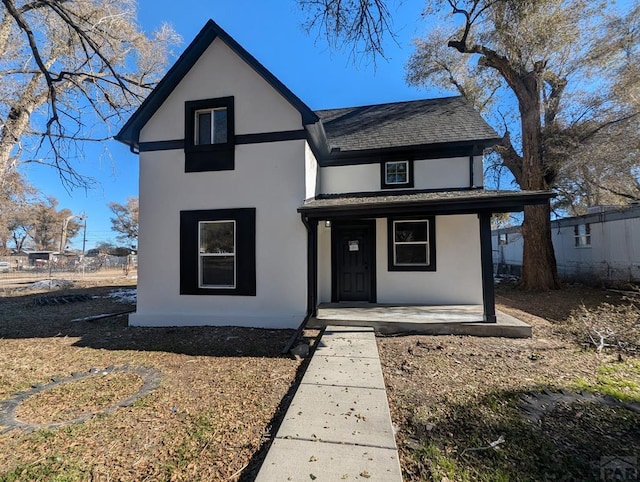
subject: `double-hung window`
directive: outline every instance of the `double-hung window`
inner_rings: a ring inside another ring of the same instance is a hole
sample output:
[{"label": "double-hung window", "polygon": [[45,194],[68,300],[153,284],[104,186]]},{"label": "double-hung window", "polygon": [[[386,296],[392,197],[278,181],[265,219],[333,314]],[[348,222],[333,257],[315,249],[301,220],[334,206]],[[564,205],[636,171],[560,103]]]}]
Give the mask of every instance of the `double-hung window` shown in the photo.
[{"label": "double-hung window", "polygon": [[587,223],[585,224],[574,225],[574,239],[575,247],[586,247],[591,245],[591,241],[590,224]]},{"label": "double-hung window", "polygon": [[413,174],[412,170],[413,166],[413,162],[406,160],[402,160],[400,161],[389,161],[381,163],[381,185],[383,189],[388,189],[409,188],[413,187]]},{"label": "double-hung window", "polygon": [[388,267],[390,271],[435,271],[435,219],[431,217],[414,219],[388,219],[389,238]]},{"label": "double-hung window", "polygon": [[233,170],[235,166],[234,162],[235,148],[234,121],[234,98],[230,97],[218,98],[185,102],[185,172],[192,172]]},{"label": "double-hung window", "polygon": [[180,293],[184,295],[233,295],[256,296],[256,208],[241,208],[239,209],[228,209],[181,211],[180,216]]},{"label": "double-hung window", "polygon": [[234,220],[222,220],[218,221],[200,221],[199,226],[199,288],[227,288],[232,289],[236,287],[236,224]]}]

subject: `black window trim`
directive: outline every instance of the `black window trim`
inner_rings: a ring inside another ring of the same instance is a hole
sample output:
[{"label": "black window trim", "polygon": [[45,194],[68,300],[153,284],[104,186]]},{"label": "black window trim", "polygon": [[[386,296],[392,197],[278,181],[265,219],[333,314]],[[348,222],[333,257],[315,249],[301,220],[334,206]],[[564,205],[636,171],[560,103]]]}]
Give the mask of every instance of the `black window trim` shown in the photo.
[{"label": "black window trim", "polygon": [[[224,209],[180,211],[180,295],[216,295],[239,296],[256,296],[256,208],[239,208],[235,209]],[[199,226],[202,221],[235,221],[236,229],[235,233],[236,245],[235,259],[236,273],[236,288],[222,287],[200,287],[200,279]]]},{"label": "black window trim", "polygon": [[[185,137],[184,141],[185,161],[185,172],[197,172],[212,171],[233,170],[235,166],[235,147],[234,96],[198,100],[185,102]],[[195,144],[196,111],[213,110],[226,107],[227,113],[227,143],[222,143],[199,145]]]},{"label": "black window trim", "polygon": [[[412,216],[410,217],[393,217],[387,218],[388,248],[388,271],[436,271],[436,251],[435,232],[436,228],[435,223],[435,216]],[[399,222],[421,221],[428,221],[428,234],[429,264],[420,266],[410,265],[395,265],[394,260],[395,234],[394,229],[394,222]]]},{"label": "black window trim", "polygon": [[[381,161],[380,165],[381,177],[381,189],[405,189],[414,187],[414,161],[411,159],[389,159]],[[388,184],[386,181],[386,168],[387,164],[392,163],[398,163],[401,162],[407,162],[407,183],[394,183]]]}]

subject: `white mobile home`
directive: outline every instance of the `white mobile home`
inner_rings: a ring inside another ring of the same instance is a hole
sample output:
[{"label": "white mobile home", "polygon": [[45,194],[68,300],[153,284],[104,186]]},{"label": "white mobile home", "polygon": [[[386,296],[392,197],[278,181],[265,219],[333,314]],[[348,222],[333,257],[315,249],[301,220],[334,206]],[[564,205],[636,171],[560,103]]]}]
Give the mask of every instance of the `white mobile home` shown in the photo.
[{"label": "white mobile home", "polygon": [[[629,206],[598,206],[590,208],[587,215],[558,219],[551,222],[552,236],[559,274],[562,278],[595,281],[640,281],[640,204]],[[499,273],[518,273],[522,263],[523,242],[520,227],[511,227],[493,230],[492,237],[495,269]]]}]

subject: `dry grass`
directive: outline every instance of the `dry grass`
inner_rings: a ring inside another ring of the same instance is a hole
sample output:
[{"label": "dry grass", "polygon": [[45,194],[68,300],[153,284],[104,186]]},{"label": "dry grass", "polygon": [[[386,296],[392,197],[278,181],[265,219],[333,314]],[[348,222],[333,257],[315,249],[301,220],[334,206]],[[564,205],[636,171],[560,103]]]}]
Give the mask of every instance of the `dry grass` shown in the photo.
[{"label": "dry grass", "polygon": [[[35,306],[32,299],[42,294],[7,290],[0,297],[0,399],[73,373],[111,366],[147,366],[162,373],[160,387],[128,407],[100,414],[81,424],[27,433],[15,429],[0,436],[0,481],[27,480],[67,481],[210,480],[252,480],[264,456],[264,445],[288,400],[301,364],[278,354],[292,332],[227,328],[148,329],[126,327],[124,316],[82,323],[69,320],[131,308],[102,296],[134,280],[117,278],[102,286],[99,280],[88,281],[69,292],[99,296],[90,301],[58,306]],[[600,456],[640,456],[640,415],[625,409],[579,402],[558,404],[535,424],[526,419],[518,405],[523,395],[536,390],[584,390],[616,396],[630,402],[640,402],[640,359],[625,355],[621,363],[616,354],[585,349],[570,328],[584,315],[600,317],[605,313],[612,324],[629,303],[616,293],[575,286],[562,291],[542,294],[523,293],[508,287],[498,288],[499,308],[533,325],[534,337],[525,341],[494,338],[412,336],[378,339],[393,420],[400,430],[397,436],[405,480],[485,480],[598,480]],[[116,399],[129,396],[140,386],[141,378],[127,371],[116,374],[84,378],[31,397],[17,409],[18,418],[35,423],[49,423],[104,409]],[[485,448],[502,436],[505,440],[499,451]]]},{"label": "dry grass", "polygon": [[[640,402],[640,360],[632,357],[618,363],[616,354],[604,353],[599,355],[592,349],[586,350],[567,332],[565,323],[581,309],[596,311],[608,304],[616,307],[626,302],[614,293],[590,288],[574,287],[551,293],[526,293],[506,287],[498,289],[498,308],[522,319],[533,326],[533,338],[522,340],[493,338],[412,336],[378,339],[393,420],[400,428],[398,440],[405,480],[486,480],[599,480],[599,463],[602,456],[637,456],[640,445],[640,413],[585,403],[564,404],[546,414],[538,425],[528,421],[518,405],[523,395],[544,390],[589,390],[594,392],[627,395],[627,401]],[[506,439],[498,451],[487,447],[501,436]]]},{"label": "dry grass", "polygon": [[[96,279],[64,293],[87,293],[100,298],[59,306],[35,306],[32,299],[43,294],[24,291],[7,291],[0,299],[0,401],[35,385],[48,383],[51,378],[63,378],[95,368],[130,365],[150,367],[161,372],[160,387],[128,407],[95,416],[86,422],[50,430],[38,430],[30,433],[14,429],[0,436],[0,480],[101,480],[108,481],[173,480],[252,480],[264,454],[261,448],[269,437],[272,423],[295,381],[300,362],[280,355],[280,351],[291,335],[292,331],[225,328],[146,329],[128,327],[124,316],[94,321],[73,322],[69,320],[132,308],[102,296],[125,284],[132,285],[134,281],[121,278],[104,286]],[[41,423],[69,420],[92,411],[99,411],[120,398],[128,397],[139,388],[141,381],[136,374],[121,372],[108,376],[98,376],[65,383],[26,400],[16,411],[19,420]]]}]

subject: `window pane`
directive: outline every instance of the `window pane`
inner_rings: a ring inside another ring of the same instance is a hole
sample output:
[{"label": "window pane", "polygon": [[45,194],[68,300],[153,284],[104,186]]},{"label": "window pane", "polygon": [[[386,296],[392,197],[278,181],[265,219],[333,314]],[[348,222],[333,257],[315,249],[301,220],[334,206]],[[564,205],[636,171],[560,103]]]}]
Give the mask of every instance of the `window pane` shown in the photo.
[{"label": "window pane", "polygon": [[234,253],[234,222],[230,221],[226,222],[206,222],[200,223],[200,253]]},{"label": "window pane", "polygon": [[214,137],[213,144],[223,143],[227,142],[227,109],[217,109],[213,111],[214,117]]},{"label": "window pane", "polygon": [[196,145],[202,145],[211,144],[211,111],[207,111],[205,112],[196,112],[197,134]]},{"label": "window pane", "polygon": [[428,241],[428,221],[411,221],[409,222],[395,222],[395,242],[405,242]]},{"label": "window pane", "polygon": [[424,244],[418,244],[414,245],[410,244],[404,245],[396,245],[395,248],[396,257],[395,262],[396,265],[428,265],[429,262],[428,257],[428,245]]},{"label": "window pane", "polygon": [[235,286],[235,256],[203,256],[201,259],[201,268],[202,286],[210,286],[231,287]]},{"label": "window pane", "polygon": [[385,164],[386,170],[386,184],[404,184],[408,183],[408,163],[403,161],[404,162],[391,162]]}]

